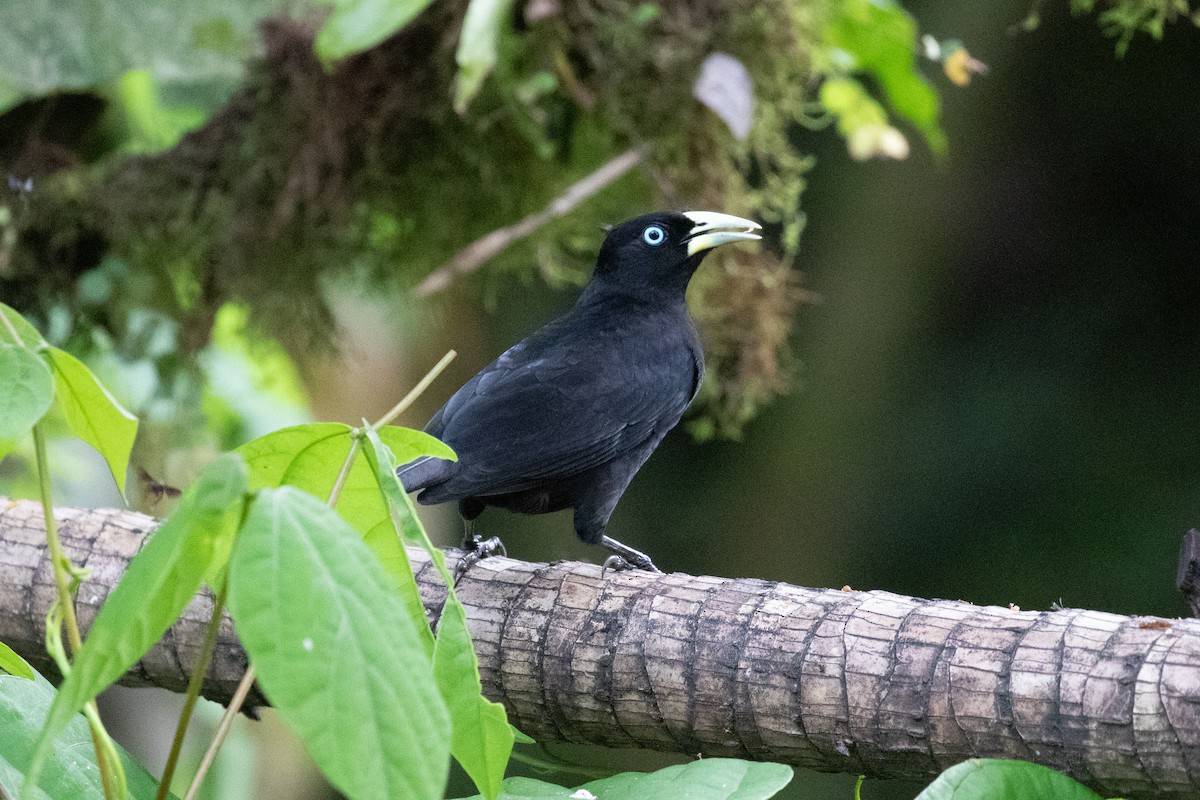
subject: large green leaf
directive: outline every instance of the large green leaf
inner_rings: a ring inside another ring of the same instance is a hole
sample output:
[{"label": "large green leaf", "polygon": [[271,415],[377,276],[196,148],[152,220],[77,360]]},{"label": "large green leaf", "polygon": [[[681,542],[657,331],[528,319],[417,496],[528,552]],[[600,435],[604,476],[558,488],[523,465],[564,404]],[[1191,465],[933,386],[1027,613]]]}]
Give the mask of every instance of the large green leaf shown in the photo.
[{"label": "large green leaf", "polygon": [[[696,800],[765,800],[775,795],[791,781],[793,770],[782,764],[746,761],[737,759],[711,758],[672,766],[650,773],[624,773],[571,788],[564,787],[528,778],[511,778],[504,781],[504,789],[497,800],[568,800],[591,796],[604,800],[676,800],[681,797]],[[478,796],[469,800],[481,800]]]},{"label": "large green leaf", "polygon": [[1040,765],[1022,761],[993,759],[972,759],[956,765],[946,770],[918,796],[916,800],[1027,800],[1045,798],[1056,800],[1100,800],[1101,796],[1064,774]]},{"label": "large green leaf", "polygon": [[316,36],[315,51],[321,59],[328,62],[364,51],[376,45],[396,33],[428,6],[433,0],[332,0],[333,10]]},{"label": "large green leaf", "polygon": [[[247,443],[238,448],[249,468],[251,489],[270,488],[286,485],[294,486],[320,498],[328,498],[353,443],[352,427],[339,423],[308,423],[278,430]],[[339,495],[338,511],[364,535],[386,518],[386,510],[366,465],[358,457]]]},{"label": "large green leaf", "polygon": [[196,0],[186,3],[155,0],[16,0],[0,4],[0,112],[26,97],[41,96],[60,91],[88,89],[111,81],[127,70],[146,68],[160,80],[193,86],[221,86],[230,92],[244,75],[244,61],[257,47],[256,23],[280,4],[275,0]]},{"label": "large green leaf", "polygon": [[30,430],[46,412],[52,403],[54,384],[50,370],[39,356],[22,346],[5,343],[0,338],[0,460],[8,455],[16,441]]},{"label": "large green leaf", "polygon": [[[47,714],[55,695],[53,687],[39,674],[32,681],[0,674],[0,785],[8,797],[18,798]],[[74,715],[54,743],[44,768],[40,786],[26,796],[35,800],[104,800],[89,726],[82,715]],[[155,797],[157,783],[144,768],[120,750],[130,796],[136,800],[150,800]]]},{"label": "large green leaf", "polygon": [[131,450],[137,433],[137,418],[124,409],[83,363],[68,353],[55,347],[46,347],[44,352],[54,373],[57,399],[68,424],[76,435],[99,451],[106,461],[121,493],[125,493],[126,474]]},{"label": "large green leaf", "polygon": [[946,137],[939,124],[940,101],[933,88],[917,69],[915,55],[918,50],[916,23],[895,0],[843,0],[834,4],[834,10],[823,33],[824,44],[835,50],[834,60],[843,70],[868,72],[876,77],[895,111],[910,121],[924,135],[934,153],[942,153],[946,146]]},{"label": "large green leaf", "polygon": [[[238,448],[249,468],[251,489],[272,488],[283,485],[296,486],[319,498],[328,497],[353,442],[353,429],[341,423],[312,423],[283,429],[251,441]],[[372,469],[360,453],[356,458],[339,495],[337,511],[364,535],[378,536],[381,526],[388,526],[388,511]],[[444,458],[454,458],[453,452],[435,438],[418,431],[389,426],[380,430],[379,434],[386,443],[396,442],[397,457],[407,461],[422,455],[433,455]]]},{"label": "large green leaf", "polygon": [[[392,535],[395,542],[403,550],[400,538],[429,552],[447,583],[448,596],[443,606],[433,657],[434,672],[439,690],[450,712],[452,731],[451,753],[486,796],[494,799],[499,792],[514,740],[503,706],[483,697],[477,659],[467,626],[465,610],[456,595],[441,552],[432,546],[396,473],[397,459],[391,450],[374,431],[367,429],[368,446],[364,450],[377,479],[379,488],[389,501],[393,520],[399,521],[399,536]],[[415,430],[395,429],[391,436],[405,451],[404,463],[414,457],[414,449],[424,444]],[[410,575],[411,589],[405,587],[406,603],[411,606],[414,598],[422,620],[425,619],[416,586]]]},{"label": "large green leaf", "polygon": [[482,87],[484,81],[494,68],[497,62],[500,36],[507,26],[513,0],[470,0],[465,17],[456,53],[457,72],[454,89],[454,109],[462,115]]},{"label": "large green leaf", "polygon": [[246,468],[237,454],[226,454],[207,467],[182,497],[178,508],[160,527],[131,562],[123,578],[105,602],[54,701],[31,770],[36,776],[43,756],[49,753],[50,743],[83,706],[119,678],[158,641],[191,600],[215,560],[226,555],[240,518],[246,483]]},{"label": "large green leaf", "polygon": [[[343,460],[351,445],[352,427],[339,423],[309,423],[281,429],[248,442],[236,449],[244,458],[249,470],[249,482],[252,489],[277,487],[283,485],[295,485],[320,496],[320,491],[313,492],[310,487],[323,488],[326,495],[331,490]],[[322,459],[341,452],[341,460],[326,464]]]},{"label": "large green leaf", "polygon": [[290,486],[259,491],[235,543],[229,566],[229,607],[265,694],[335,786],[353,800],[371,798],[441,799],[446,780],[450,746],[450,723],[421,640],[388,575],[354,529],[317,499]]}]

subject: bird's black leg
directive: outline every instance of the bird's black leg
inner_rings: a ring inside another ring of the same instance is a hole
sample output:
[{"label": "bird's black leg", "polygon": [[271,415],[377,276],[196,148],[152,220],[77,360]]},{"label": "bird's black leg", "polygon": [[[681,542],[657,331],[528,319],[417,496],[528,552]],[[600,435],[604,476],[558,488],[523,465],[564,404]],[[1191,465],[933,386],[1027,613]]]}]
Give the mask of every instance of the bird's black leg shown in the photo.
[{"label": "bird's black leg", "polygon": [[464,554],[457,565],[454,576],[455,585],[469,569],[481,560],[498,553],[503,556],[507,555],[506,549],[498,537],[492,537],[485,539],[473,532],[475,518],[482,512],[482,504],[469,503],[465,500],[460,502],[460,511],[464,520],[464,538],[462,544]]},{"label": "bird's black leg", "polygon": [[606,535],[601,535],[598,543],[616,553],[605,560],[603,567],[605,571],[610,568],[619,571],[626,569],[634,568],[662,574],[647,555],[620,542]]}]

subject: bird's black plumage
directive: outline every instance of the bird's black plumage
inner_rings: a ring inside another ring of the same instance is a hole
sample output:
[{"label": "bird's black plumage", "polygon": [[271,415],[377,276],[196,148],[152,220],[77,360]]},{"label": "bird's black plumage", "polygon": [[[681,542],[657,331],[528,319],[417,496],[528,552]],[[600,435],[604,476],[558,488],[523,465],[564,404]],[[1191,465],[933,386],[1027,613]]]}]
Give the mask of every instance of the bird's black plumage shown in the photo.
[{"label": "bird's black plumage", "polygon": [[687,283],[709,249],[725,242],[756,239],[754,222],[711,212],[661,213],[636,218],[610,230],[602,246],[593,277],[572,309],[509,349],[460,388],[429,422],[425,430],[454,448],[459,461],[425,458],[399,468],[401,480],[423,505],[458,501],[462,515],[470,521],[489,505],[531,515],[573,507],[575,531],[584,542],[603,544],[638,565],[653,568],[648,558],[603,535],[610,515],[629,482],[695,396],[703,375],[703,354],[684,302]]}]

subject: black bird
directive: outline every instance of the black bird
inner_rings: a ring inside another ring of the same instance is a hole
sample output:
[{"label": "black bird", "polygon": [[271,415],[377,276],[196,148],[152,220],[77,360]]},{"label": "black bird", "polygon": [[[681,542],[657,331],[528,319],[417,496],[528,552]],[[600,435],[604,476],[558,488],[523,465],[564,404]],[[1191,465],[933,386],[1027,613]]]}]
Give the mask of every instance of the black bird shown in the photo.
[{"label": "black bird", "polygon": [[571,310],[513,346],[470,380],[431,419],[424,430],[454,448],[458,462],[426,456],[397,469],[407,491],[423,490],[417,500],[424,505],[456,501],[467,524],[466,547],[483,556],[500,545],[471,535],[472,521],[489,505],[531,515],[573,508],[575,533],[586,543],[603,545],[615,553],[605,564],[658,571],[648,556],[603,534],[612,511],[636,472],[694,399],[703,376],[703,353],[685,304],[685,291],[693,274],[709,250],[724,243],[759,239],[757,223],[726,214],[700,211],[650,214],[623,223],[606,234],[592,278]]}]

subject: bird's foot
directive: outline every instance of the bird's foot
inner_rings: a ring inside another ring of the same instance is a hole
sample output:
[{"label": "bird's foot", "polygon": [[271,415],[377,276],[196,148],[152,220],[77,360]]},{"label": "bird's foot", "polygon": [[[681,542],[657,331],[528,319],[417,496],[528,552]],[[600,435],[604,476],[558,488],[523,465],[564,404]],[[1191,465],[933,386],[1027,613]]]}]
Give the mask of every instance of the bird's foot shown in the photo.
[{"label": "bird's foot", "polygon": [[614,554],[605,559],[602,565],[601,579],[605,577],[608,570],[616,572],[621,572],[635,569],[631,563],[621,556]]},{"label": "bird's foot", "polygon": [[464,554],[457,565],[454,576],[454,583],[457,584],[467,571],[482,559],[498,554],[502,556],[507,556],[506,548],[498,537],[492,537],[485,539],[475,533],[467,537],[462,544]]},{"label": "bird's foot", "polygon": [[646,554],[625,545],[607,536],[600,536],[601,545],[613,551],[615,555],[611,556],[604,561],[602,569],[602,577],[609,568],[619,572],[630,569],[638,569],[659,574],[663,574]]}]

